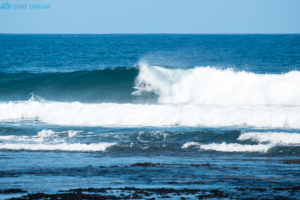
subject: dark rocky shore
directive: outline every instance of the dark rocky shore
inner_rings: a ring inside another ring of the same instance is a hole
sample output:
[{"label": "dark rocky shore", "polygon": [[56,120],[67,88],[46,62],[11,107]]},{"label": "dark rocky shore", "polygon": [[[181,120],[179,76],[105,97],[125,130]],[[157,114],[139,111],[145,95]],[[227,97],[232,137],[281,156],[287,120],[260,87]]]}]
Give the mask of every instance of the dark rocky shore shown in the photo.
[{"label": "dark rocky shore", "polygon": [[[54,194],[37,193],[24,195],[24,196],[16,198],[11,198],[11,200],[25,200],[44,199],[59,200],[57,199],[66,200],[71,200],[92,199],[96,200],[117,199],[148,199],[150,200],[166,198],[187,199],[211,199],[209,198],[218,199],[245,199],[249,200],[266,199],[298,199],[291,197],[285,197],[281,195],[277,195],[271,198],[268,197],[267,193],[271,193],[275,194],[278,192],[286,191],[290,193],[290,195],[294,195],[294,193],[300,191],[300,186],[296,186],[291,188],[274,188],[270,189],[262,188],[241,188],[235,188],[237,192],[231,192],[231,193],[217,189],[206,190],[202,189],[191,189],[183,188],[185,189],[163,188],[137,188],[133,187],[115,188],[91,188],[85,189],[81,188],[68,190],[69,191],[59,191],[58,193]],[[255,197],[249,197],[249,193],[254,191],[261,193]],[[19,189],[11,189],[12,194],[13,192]],[[26,192],[24,191],[18,191],[21,192]]]},{"label": "dark rocky shore", "polygon": [[[207,182],[203,180],[197,180],[195,179],[191,181],[166,181],[162,183],[167,185],[164,187],[155,187],[153,183],[149,183],[149,187],[144,188],[132,187],[115,187],[93,188],[81,188],[66,190],[61,190],[54,194],[40,193],[42,192],[33,193],[29,193],[25,190],[12,188],[0,191],[0,194],[14,194],[18,193],[23,195],[9,199],[13,200],[35,200],[33,199],[70,200],[93,199],[97,200],[114,199],[184,199],[247,199],[251,200],[260,199],[299,199],[300,193],[300,185],[280,187],[274,185],[270,185],[267,187],[241,187],[242,184],[236,187],[230,188],[210,188],[212,184],[206,186]],[[192,164],[188,165],[159,163],[146,162],[144,163],[135,163],[130,165],[122,166],[115,165],[109,166],[101,166],[96,168],[110,168],[115,169],[122,168],[133,168],[138,170],[137,168],[145,169],[148,168],[161,168],[161,169],[173,167],[180,168],[205,168],[209,170],[239,170],[239,167],[227,167],[209,163],[203,164]],[[283,163],[290,164],[298,164],[293,160],[288,160]],[[91,165],[86,167],[89,168],[95,168]],[[188,188],[189,185],[194,187]]]}]

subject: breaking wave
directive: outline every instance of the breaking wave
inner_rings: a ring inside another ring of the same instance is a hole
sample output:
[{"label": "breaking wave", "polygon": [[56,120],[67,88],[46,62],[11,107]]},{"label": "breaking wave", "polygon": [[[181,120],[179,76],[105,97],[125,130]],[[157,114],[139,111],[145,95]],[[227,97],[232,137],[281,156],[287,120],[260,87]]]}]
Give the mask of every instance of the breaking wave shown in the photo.
[{"label": "breaking wave", "polygon": [[140,64],[140,71],[136,82],[146,81],[149,85],[147,90],[152,91],[159,95],[159,102],[170,104],[189,104],[212,105],[300,105],[300,71],[293,71],[283,74],[258,74],[242,71],[235,71],[232,69],[218,69],[210,67],[198,67],[190,69],[171,69],[155,66],[149,66],[146,64]]},{"label": "breaking wave", "polygon": [[[51,73],[39,73],[37,74],[24,72],[15,74],[0,74],[0,88],[1,92],[0,101],[14,101],[19,100],[24,101],[28,99],[31,93],[37,94],[50,101],[75,102],[75,101],[91,103],[95,102],[100,103],[108,102],[113,103],[145,103],[215,105],[225,106],[230,105],[236,106],[241,105],[279,105],[300,106],[300,93],[297,91],[300,86],[300,71],[292,71],[282,74],[259,74],[243,71],[236,71],[233,69],[221,69],[210,67],[180,68],[169,68],[157,66],[150,66],[146,64],[140,63],[139,67],[121,67],[98,70],[86,70],[64,73],[59,72]],[[147,87],[142,91],[135,92],[133,87],[138,85],[143,81],[147,82]]]},{"label": "breaking wave", "polygon": [[202,144],[197,142],[188,142],[182,145],[182,148],[191,148],[193,145],[200,149],[207,150],[211,150],[229,152],[266,152],[273,147],[278,146],[285,147],[289,147],[300,146],[300,134],[296,133],[276,132],[248,132],[246,133],[242,133],[237,139],[237,141],[243,141],[250,140],[260,143],[255,145],[251,144],[228,143],[224,142],[220,143]]}]

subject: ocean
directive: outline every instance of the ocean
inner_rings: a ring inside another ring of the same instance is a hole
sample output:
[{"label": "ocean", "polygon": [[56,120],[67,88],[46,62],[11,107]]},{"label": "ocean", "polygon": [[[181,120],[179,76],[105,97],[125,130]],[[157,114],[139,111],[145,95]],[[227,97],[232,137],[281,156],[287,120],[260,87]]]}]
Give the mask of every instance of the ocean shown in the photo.
[{"label": "ocean", "polygon": [[[300,34],[226,34],[222,35],[172,34],[51,35],[34,35],[0,34],[0,199],[14,198],[29,199],[28,195],[40,193],[52,195],[61,195],[79,188],[96,188],[100,190],[82,190],[76,194],[97,195],[103,199],[105,194],[110,196],[105,199],[129,198],[215,199],[244,199],[249,198],[264,199],[300,199]],[[146,83],[144,89],[133,89],[142,83]],[[44,195],[35,199],[46,199]]]}]

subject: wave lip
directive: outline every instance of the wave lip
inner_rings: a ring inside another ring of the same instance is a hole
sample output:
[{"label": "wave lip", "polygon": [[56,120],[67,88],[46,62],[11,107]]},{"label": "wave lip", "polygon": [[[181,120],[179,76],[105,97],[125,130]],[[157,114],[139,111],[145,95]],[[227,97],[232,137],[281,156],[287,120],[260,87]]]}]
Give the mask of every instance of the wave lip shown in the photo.
[{"label": "wave lip", "polygon": [[283,74],[258,74],[242,71],[235,71],[232,69],[223,70],[210,67],[198,67],[191,69],[168,69],[156,66],[149,66],[146,64],[141,63],[140,71],[137,78],[139,82],[144,81],[151,85],[151,90],[160,96],[158,101],[161,103],[172,104],[189,104],[212,105],[300,105],[300,93],[298,88],[300,88],[300,71],[293,71]]},{"label": "wave lip", "polygon": [[117,144],[115,143],[101,142],[103,143],[91,144],[85,144],[79,143],[69,144],[65,143],[59,144],[0,144],[0,149],[7,150],[28,150],[39,151],[37,150],[44,151],[50,151],[54,150],[65,151],[104,151],[109,147],[110,147]]},{"label": "wave lip", "polygon": [[244,133],[239,136],[238,140],[246,140],[250,139],[256,141],[257,141],[260,143],[265,142],[269,142],[275,144],[299,144],[300,146],[300,134],[296,133],[277,132],[247,132],[249,133]]}]

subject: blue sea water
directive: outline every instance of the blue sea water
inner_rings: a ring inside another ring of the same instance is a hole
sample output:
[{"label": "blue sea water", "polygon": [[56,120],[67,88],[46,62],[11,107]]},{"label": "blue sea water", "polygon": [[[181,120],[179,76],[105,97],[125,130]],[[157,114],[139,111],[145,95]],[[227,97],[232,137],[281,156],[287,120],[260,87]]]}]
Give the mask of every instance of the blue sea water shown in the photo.
[{"label": "blue sea water", "polygon": [[[293,187],[299,185],[299,164],[284,164],[285,160],[300,158],[300,35],[173,35],[169,34],[135,35],[20,35],[0,34],[0,189],[21,188],[31,193],[36,192],[54,193],[60,190],[94,187],[118,187],[213,188],[220,188],[232,193],[237,193],[236,187],[268,188],[265,198],[277,198],[276,194],[271,193],[273,187]],[[162,168],[136,167],[126,167],[138,162],[162,163]],[[293,198],[300,198],[300,194],[283,192],[277,195]],[[259,197],[259,193],[252,192],[239,194],[244,197]],[[147,83],[144,90],[133,89],[143,82]],[[192,164],[210,164],[212,167],[196,167]],[[200,185],[196,181],[204,181]]]}]

